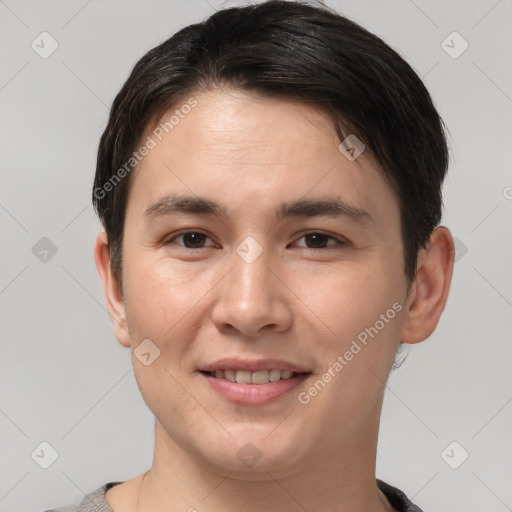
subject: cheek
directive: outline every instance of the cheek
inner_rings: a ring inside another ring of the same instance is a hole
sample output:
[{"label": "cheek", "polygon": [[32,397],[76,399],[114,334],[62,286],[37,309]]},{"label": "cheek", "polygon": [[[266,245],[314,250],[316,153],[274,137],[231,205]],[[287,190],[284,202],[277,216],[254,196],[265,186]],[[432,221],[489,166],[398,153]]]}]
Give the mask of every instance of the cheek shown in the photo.
[{"label": "cheek", "polygon": [[130,277],[126,291],[129,305],[128,312],[132,324],[138,331],[145,330],[146,336],[150,334],[163,343],[170,337],[185,317],[192,317],[207,284],[191,275],[186,268],[180,268],[158,261],[151,261],[148,257],[140,256],[127,264],[127,273]]},{"label": "cheek", "polygon": [[[126,310],[132,346],[132,363],[137,384],[145,402],[156,417],[163,420],[180,416],[184,418],[193,418],[198,414],[193,412],[194,402],[188,399],[181,383],[184,376],[180,367],[182,363],[186,362],[193,345],[191,341],[196,335],[194,319],[201,313],[201,303],[199,299],[204,293],[199,291],[200,286],[190,274],[150,258],[141,254],[126,261],[126,274],[130,276],[125,288],[128,299]],[[159,349],[158,355],[149,365],[145,365],[139,358],[136,351],[138,345],[147,338]],[[181,435],[178,431],[175,436]]]},{"label": "cheek", "polygon": [[304,310],[304,315],[316,319],[317,332],[329,334],[321,342],[326,345],[331,345],[333,349],[340,349],[367,327],[372,325],[401,297],[400,292],[401,288],[390,277],[396,269],[392,269],[382,260],[375,260],[364,265],[346,264],[332,265],[316,268],[314,274],[306,278],[295,278],[292,287],[297,296],[297,307]]},{"label": "cheek", "polygon": [[[324,379],[329,381],[326,392],[318,393],[318,404],[330,409],[333,403],[337,403],[341,410],[347,410],[366,401],[368,406],[379,394],[379,390],[383,385],[381,381],[385,381],[396,350],[402,317],[401,290],[399,277],[394,282],[390,277],[394,271],[380,260],[360,271],[353,268],[346,271],[330,272],[326,278],[319,273],[315,282],[321,286],[307,288],[303,285],[300,289],[306,303],[317,318],[315,330],[320,334],[316,339],[315,351],[320,357],[323,367],[320,373],[331,371]],[[328,332],[324,326],[328,326]]]},{"label": "cheek", "polygon": [[[317,379],[301,396],[301,407],[318,412],[312,415],[315,428],[322,429],[327,415],[333,430],[340,432],[352,429],[356,431],[361,428],[363,419],[374,410],[382,395],[398,342],[403,306],[400,302],[400,289],[390,287],[389,275],[382,273],[383,268],[378,267],[365,274],[358,274],[354,272],[333,274],[329,280],[324,293],[311,293],[307,296],[313,310],[324,312],[318,325],[327,324],[334,333],[327,336],[318,336],[314,351],[321,356],[322,366],[318,373]],[[359,411],[354,414],[346,411]]]}]

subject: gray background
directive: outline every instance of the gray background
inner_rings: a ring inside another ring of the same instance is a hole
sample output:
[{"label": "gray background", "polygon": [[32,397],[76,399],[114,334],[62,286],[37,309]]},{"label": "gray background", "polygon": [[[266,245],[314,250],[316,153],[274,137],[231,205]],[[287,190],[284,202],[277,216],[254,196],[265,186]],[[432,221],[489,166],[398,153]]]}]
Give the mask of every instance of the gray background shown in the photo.
[{"label": "gray background", "polygon": [[[93,257],[93,242],[100,226],[89,203],[98,141],[107,120],[109,106],[134,64],[144,53],[186,24],[199,21],[221,6],[222,1],[42,1],[0,0],[1,75],[0,84],[2,179],[0,206],[2,237],[0,288],[1,326],[1,459],[0,510],[35,511],[76,502],[105,482],[131,478],[151,467],[154,422],[136,387],[128,350],[119,346],[113,335]],[[458,240],[458,256],[448,305],[435,334],[427,341],[411,347],[406,362],[389,379],[380,435],[377,476],[404,490],[424,511],[512,511],[512,428],[511,315],[512,302],[511,243],[512,195],[511,156],[512,70],[509,59],[512,46],[512,0],[450,1],[403,0],[391,1],[330,1],[326,3],[379,35],[406,58],[425,81],[451,134],[452,165],[444,190],[446,207],[443,222]],[[30,47],[42,31],[48,31],[60,46],[45,60]],[[456,30],[470,45],[457,59],[445,53],[446,43],[459,53],[463,41],[446,37]],[[58,252],[44,256],[38,243],[43,236],[51,240]],[[46,470],[39,465],[51,462],[50,450],[39,445],[46,440],[59,456]],[[460,462],[464,449],[470,457],[456,469],[449,466]],[[455,440],[458,445],[443,452]]]}]

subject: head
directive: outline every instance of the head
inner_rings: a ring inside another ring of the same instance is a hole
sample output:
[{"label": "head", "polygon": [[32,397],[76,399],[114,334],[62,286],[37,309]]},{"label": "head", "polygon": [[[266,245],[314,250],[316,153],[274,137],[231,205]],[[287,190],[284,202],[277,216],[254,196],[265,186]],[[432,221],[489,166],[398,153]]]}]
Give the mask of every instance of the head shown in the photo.
[{"label": "head", "polygon": [[[255,474],[234,455],[250,441],[264,454],[260,466],[286,472],[315,454],[328,454],[360,435],[374,436],[386,380],[399,344],[421,342],[433,332],[446,302],[453,264],[453,244],[448,230],[440,226],[442,204],[441,189],[449,160],[443,124],[425,87],[411,67],[384,42],[355,23],[322,6],[272,0],[262,4],[219,11],[204,22],[188,26],[143,56],[117,95],[100,142],[92,200],[105,230],[97,238],[95,255],[119,342],[132,350],[136,378],[143,397],[170,440],[215,467]],[[304,374],[295,391],[256,406],[231,401],[211,390],[206,371],[224,358],[284,360]],[[149,340],[160,354],[149,366],[143,365],[134,352],[143,340]],[[269,433],[292,410],[294,419]]]}]

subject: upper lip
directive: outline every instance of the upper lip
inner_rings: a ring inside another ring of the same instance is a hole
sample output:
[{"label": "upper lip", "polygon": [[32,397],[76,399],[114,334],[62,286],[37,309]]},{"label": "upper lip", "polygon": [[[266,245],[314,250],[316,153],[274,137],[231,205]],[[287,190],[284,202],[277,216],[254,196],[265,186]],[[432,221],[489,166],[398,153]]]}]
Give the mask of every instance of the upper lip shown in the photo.
[{"label": "upper lip", "polygon": [[214,372],[216,370],[240,370],[254,372],[264,370],[270,370],[291,371],[297,373],[309,373],[309,371],[300,365],[290,362],[278,359],[254,359],[224,358],[210,364],[206,364],[199,369],[202,371]]}]

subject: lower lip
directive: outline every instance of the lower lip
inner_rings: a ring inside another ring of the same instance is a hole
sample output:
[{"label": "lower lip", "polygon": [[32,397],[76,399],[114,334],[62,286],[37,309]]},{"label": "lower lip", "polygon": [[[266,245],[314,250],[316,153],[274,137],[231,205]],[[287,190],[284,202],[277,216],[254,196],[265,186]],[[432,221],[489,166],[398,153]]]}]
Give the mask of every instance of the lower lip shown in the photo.
[{"label": "lower lip", "polygon": [[289,392],[308,378],[310,374],[304,374],[288,379],[283,379],[265,384],[247,384],[232,382],[225,379],[216,378],[206,374],[200,373],[208,382],[211,388],[228,400],[235,403],[253,405],[264,404],[276,399]]}]

